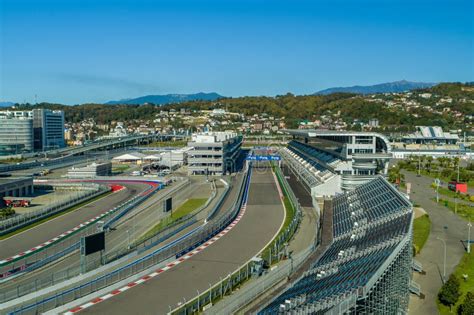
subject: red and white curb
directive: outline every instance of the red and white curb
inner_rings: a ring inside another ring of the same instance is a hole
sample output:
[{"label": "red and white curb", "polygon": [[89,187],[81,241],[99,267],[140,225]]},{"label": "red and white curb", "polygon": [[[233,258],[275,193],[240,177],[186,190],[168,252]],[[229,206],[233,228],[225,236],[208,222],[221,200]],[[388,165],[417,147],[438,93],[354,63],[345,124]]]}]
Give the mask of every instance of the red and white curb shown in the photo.
[{"label": "red and white curb", "polygon": [[[114,212],[119,208],[132,201],[139,197],[136,196],[119,205],[95,217],[90,219],[63,233],[54,238],[49,240],[26,251],[22,252],[10,257],[0,261],[0,266],[7,263],[20,258],[26,255],[28,255],[40,250],[47,246],[48,246],[64,238],[70,234],[76,231],[85,227],[89,226],[102,218]],[[146,191],[145,190],[144,195],[151,193],[152,189],[150,189]]]},{"label": "red and white curb", "polygon": [[275,173],[273,173],[274,181],[275,181],[278,192],[279,195],[281,200],[283,201],[284,199],[284,195],[280,186],[280,184],[277,177]]},{"label": "red and white curb", "polygon": [[[151,186],[151,187],[138,195],[115,207],[93,218],[88,220],[54,238],[23,252],[21,252],[15,255],[2,260],[0,260],[0,267],[12,261],[33,253],[42,249],[64,238],[70,234],[78,230],[88,226],[94,223],[104,217],[114,212],[119,208],[132,201],[133,201],[140,196],[144,196],[149,194],[156,188],[157,184],[153,182],[145,182]],[[115,191],[117,192],[127,188],[124,185],[122,189]]]},{"label": "red and white curb", "polygon": [[88,226],[102,218],[107,215],[115,211],[119,207],[124,206],[122,204],[99,215],[82,223],[75,227],[65,232],[54,238],[47,241],[28,250],[23,252],[21,252],[15,255],[0,261],[0,266],[11,261],[33,253],[64,238],[70,234],[78,230]]},{"label": "red and white curb", "polygon": [[234,228],[234,227],[241,219],[245,213],[246,209],[246,204],[243,204],[240,212],[236,218],[229,226],[212,238],[207,241],[203,244],[195,249],[189,252],[162,268],[160,268],[149,274],[144,276],[139,279],[135,281],[131,282],[124,286],[100,297],[95,298],[88,302],[79,306],[75,307],[64,313],[65,314],[74,314],[79,312],[85,309],[95,305],[121,293],[126,291],[131,288],[135,286],[150,280],[162,273],[189,259],[193,256],[197,254],[221,238]]}]

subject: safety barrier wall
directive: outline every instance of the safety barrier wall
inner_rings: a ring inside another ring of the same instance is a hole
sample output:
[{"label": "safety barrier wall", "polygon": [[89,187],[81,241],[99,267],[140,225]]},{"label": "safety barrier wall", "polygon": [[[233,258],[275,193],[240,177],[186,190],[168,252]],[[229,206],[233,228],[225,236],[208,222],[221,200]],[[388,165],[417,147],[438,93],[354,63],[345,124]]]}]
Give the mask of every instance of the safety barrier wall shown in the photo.
[{"label": "safety barrier wall", "polygon": [[[255,263],[251,260],[228,276],[193,299],[170,311],[169,314],[176,315],[198,313],[209,308],[214,303],[222,299],[227,295],[232,294],[233,290],[241,285],[252,277],[251,271]],[[289,225],[282,231],[278,235],[275,241],[270,244],[270,255],[266,257],[270,263],[275,263],[283,258],[282,250],[286,244],[291,238],[296,230],[301,220],[302,212],[299,204],[292,190],[278,167],[275,167],[274,170],[283,191],[284,195],[288,197],[292,205],[295,210],[294,215]],[[270,272],[271,276],[266,278],[267,289],[271,287],[270,282],[274,284],[293,271],[293,266],[299,266],[308,256],[315,247],[312,245],[294,260],[290,260],[290,266],[287,262],[282,269],[279,265],[276,273]],[[257,288],[252,290],[241,300],[229,304],[229,309],[222,312],[214,312],[214,309],[210,308],[210,314],[229,314],[236,310],[252,299],[260,295],[263,291]],[[247,289],[239,291],[246,291]]]},{"label": "safety barrier wall", "polygon": [[66,187],[75,188],[80,192],[73,196],[63,201],[54,203],[47,207],[33,212],[22,214],[6,220],[0,221],[0,235],[4,235],[15,231],[16,230],[66,210],[76,205],[91,199],[104,193],[110,191],[109,187],[103,185],[91,184],[85,184],[83,185],[71,185]]},{"label": "safety barrier wall", "polygon": [[[37,253],[16,263],[17,266],[24,266],[20,272],[30,272],[46,265],[79,249],[80,245],[80,237],[97,231],[97,227],[93,225],[86,228],[63,242],[62,246],[55,245],[55,248],[46,248],[44,253]],[[30,283],[17,286],[14,290],[4,291],[0,293],[0,302],[4,302],[12,300],[47,287],[49,287],[74,277],[81,273],[81,267],[78,260],[78,263],[63,270],[52,273],[46,277],[41,279],[36,279]],[[137,244],[133,247],[106,253],[102,258],[98,258],[87,261],[85,270],[91,270],[97,268],[103,264],[111,262],[120,258],[135,250],[145,246],[145,242]],[[125,203],[124,208],[129,209],[137,206],[149,196],[149,194],[140,197],[130,202]],[[180,183],[163,196],[167,196],[181,189],[184,185],[189,184],[189,179]],[[157,191],[160,187],[153,188],[153,192]],[[9,269],[15,269],[14,266]]]},{"label": "safety barrier wall", "polygon": [[[226,283],[221,284],[222,290],[218,287],[214,287],[213,290],[209,290],[207,295],[202,295],[196,304],[203,308],[204,314],[233,314],[237,312],[260,296],[268,290],[274,287],[278,283],[289,276],[305,262],[308,257],[313,251],[313,245],[303,250],[290,259],[282,261],[275,269],[259,277],[248,275],[248,269],[241,269],[239,273],[233,275],[235,284],[232,286],[232,276],[222,280]],[[219,296],[223,297],[228,295],[222,303],[211,304],[211,296]],[[253,278],[253,280],[245,284],[245,288],[233,291],[238,284],[245,280],[245,277],[249,278]]]},{"label": "safety barrier wall", "polygon": [[207,223],[196,228],[170,243],[134,261],[111,272],[64,291],[59,291],[37,299],[35,303],[27,302],[20,302],[14,306],[4,310],[12,314],[40,313],[68,303],[102,289],[120,281],[128,278],[151,267],[164,262],[196,247],[213,237],[224,229],[233,221],[240,211],[242,201],[245,197],[250,178],[250,172],[247,172],[240,187],[237,199],[223,215]]}]

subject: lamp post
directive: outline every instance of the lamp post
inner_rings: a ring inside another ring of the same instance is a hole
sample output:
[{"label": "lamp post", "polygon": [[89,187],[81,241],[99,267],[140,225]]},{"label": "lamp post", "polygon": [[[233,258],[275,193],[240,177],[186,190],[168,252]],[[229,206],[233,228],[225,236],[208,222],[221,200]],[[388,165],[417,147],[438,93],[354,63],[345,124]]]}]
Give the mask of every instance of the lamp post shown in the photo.
[{"label": "lamp post", "polygon": [[445,281],[446,277],[446,244],[445,240],[440,238],[441,237],[437,237],[436,239],[441,241],[442,243],[443,241],[444,249],[444,255],[443,272],[443,282]]},{"label": "lamp post", "polygon": [[435,181],[436,185],[436,202],[439,203],[439,192],[440,180],[438,177]]},{"label": "lamp post", "polygon": [[470,254],[470,244],[471,242],[470,237],[470,233],[472,225],[472,224],[469,220],[468,227],[468,238],[467,243],[468,241],[467,246],[467,253]]}]

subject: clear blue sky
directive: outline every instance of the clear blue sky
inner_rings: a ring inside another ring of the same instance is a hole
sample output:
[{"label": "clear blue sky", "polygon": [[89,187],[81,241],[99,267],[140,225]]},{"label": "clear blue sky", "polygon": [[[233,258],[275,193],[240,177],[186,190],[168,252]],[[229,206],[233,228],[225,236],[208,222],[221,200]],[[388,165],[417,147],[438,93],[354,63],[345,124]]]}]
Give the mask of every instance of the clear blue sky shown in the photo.
[{"label": "clear blue sky", "polygon": [[355,1],[328,0],[297,1],[221,0],[217,1],[69,0],[0,0],[0,101],[33,102],[36,94],[38,100],[71,104],[105,101],[151,94],[208,92],[214,91],[227,96],[294,94],[308,94],[327,87],[372,84],[404,79],[429,82],[474,80],[474,15],[473,1],[450,0],[400,1],[391,0]]}]

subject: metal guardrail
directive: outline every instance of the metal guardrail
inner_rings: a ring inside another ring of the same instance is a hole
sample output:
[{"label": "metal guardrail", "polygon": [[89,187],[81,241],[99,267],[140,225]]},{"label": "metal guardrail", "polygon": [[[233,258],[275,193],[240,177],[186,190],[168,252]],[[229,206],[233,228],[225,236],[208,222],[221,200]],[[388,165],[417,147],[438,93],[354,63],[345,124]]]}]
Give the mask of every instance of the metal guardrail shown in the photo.
[{"label": "metal guardrail", "polygon": [[76,187],[83,192],[62,201],[54,203],[40,210],[16,216],[0,222],[0,235],[5,235],[25,226],[33,223],[68,209],[76,205],[91,199],[108,191],[110,191],[110,187],[96,184],[85,184],[83,185],[69,185],[69,187]]},{"label": "metal guardrail", "polygon": [[[19,302],[16,306],[3,310],[12,314],[20,314],[33,312],[38,313],[46,311],[68,303],[72,301],[102,289],[136,274],[173,257],[176,257],[198,246],[213,237],[224,229],[233,221],[240,211],[242,201],[246,197],[250,176],[250,172],[248,172],[239,190],[237,199],[225,214],[206,224],[196,228],[169,244],[164,246],[141,258],[111,272],[61,292],[53,293],[48,297],[43,297],[31,304]],[[217,207],[222,205],[216,204]]]},{"label": "metal guardrail", "polygon": [[[41,279],[37,279],[33,282],[26,284],[17,286],[14,290],[0,292],[0,302],[3,303],[36,291],[43,288],[49,287],[66,280],[73,278],[81,273],[81,269],[79,263],[64,270],[52,273],[48,277]],[[24,269],[20,272],[29,272],[42,267],[49,263],[50,263],[73,252],[79,248],[80,244],[79,237],[96,231],[96,226],[87,228],[75,237],[69,240],[66,247],[61,247],[57,250],[52,252],[52,254],[43,256],[43,258],[38,259],[38,255],[35,256],[37,259],[31,259],[29,263],[27,259],[23,262]],[[132,247],[131,249],[119,250],[107,253],[101,258],[90,260],[87,263],[85,269],[88,270],[94,269],[100,266],[103,262],[106,263],[113,261],[120,258],[133,251]],[[128,202],[124,205],[125,209],[136,207],[150,195],[146,195],[138,198],[129,203]],[[181,186],[176,186],[175,188],[181,188]],[[186,184],[189,180],[185,182]]]},{"label": "metal guardrail", "polygon": [[[266,273],[259,277],[246,274],[245,270],[238,274],[235,282],[239,282],[239,277],[243,280],[252,278],[249,283],[246,283],[244,288],[234,292],[228,291],[220,295],[223,296],[233,294],[230,296],[225,298],[221,303],[211,304],[211,296],[218,296],[219,294],[218,290],[210,290],[208,293],[208,297],[202,297],[198,304],[206,309],[203,314],[234,314],[263,294],[268,290],[274,287],[279,282],[291,275],[293,271],[297,269],[305,262],[307,258],[313,251],[313,246],[310,246],[290,259],[285,260],[278,264],[275,269]],[[231,286],[223,285],[223,288],[231,289]],[[229,280],[229,276],[228,278],[223,280]]]},{"label": "metal guardrail", "polygon": [[[188,302],[172,310],[167,314],[176,315],[198,313],[211,306],[213,302],[219,300],[232,293],[235,288],[239,286],[252,277],[251,273],[254,263],[253,261],[249,261],[224,279]],[[269,261],[275,263],[282,258],[281,251],[297,229],[302,216],[301,208],[294,194],[283,176],[279,168],[275,167],[275,172],[283,189],[284,195],[288,197],[294,208],[295,212],[291,222],[277,237],[271,244],[269,248],[273,248],[273,253],[270,249]],[[293,260],[289,267],[278,267],[278,272],[265,279],[274,281],[273,283],[293,270],[295,260]],[[245,301],[237,301],[230,304],[227,303],[230,311],[216,312],[211,308],[210,313],[214,314],[229,314],[238,309],[234,309],[234,307],[241,307]],[[297,257],[298,266],[305,260],[314,248],[313,245]],[[244,298],[247,301],[256,297],[262,293],[261,287],[250,291]],[[261,253],[265,251],[264,248]]]}]

